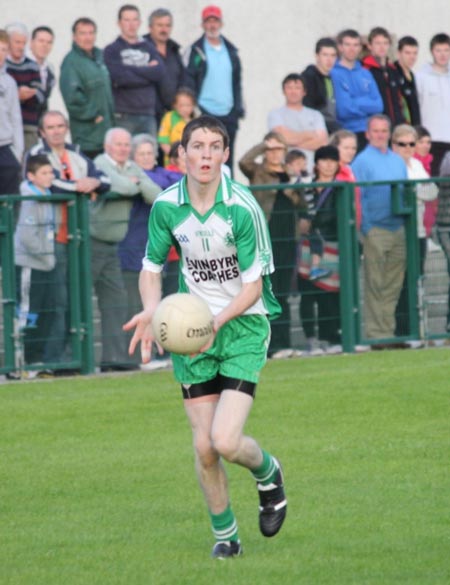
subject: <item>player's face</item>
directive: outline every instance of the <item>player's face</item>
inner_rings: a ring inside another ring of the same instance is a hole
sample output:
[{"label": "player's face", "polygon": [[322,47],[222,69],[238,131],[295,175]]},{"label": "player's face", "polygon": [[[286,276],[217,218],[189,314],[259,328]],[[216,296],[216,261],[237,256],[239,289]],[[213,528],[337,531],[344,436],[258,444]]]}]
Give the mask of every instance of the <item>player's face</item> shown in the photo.
[{"label": "player's face", "polygon": [[95,27],[90,24],[81,24],[80,22],[77,26],[75,31],[73,35],[73,39],[76,45],[83,50],[89,53],[93,50],[96,40],[96,32]]},{"label": "player's face", "polygon": [[357,150],[357,143],[355,138],[351,137],[347,137],[340,140],[339,145],[337,146],[339,153],[340,159],[342,163],[347,165],[352,162]]},{"label": "player's face", "polygon": [[286,100],[287,105],[297,105],[301,104],[305,95],[303,84],[300,80],[291,80],[284,84],[283,90]]},{"label": "player's face", "polygon": [[380,119],[375,119],[371,121],[371,122],[366,133],[367,138],[371,146],[383,150],[385,150],[388,146],[390,135],[390,127],[388,121]]},{"label": "player's face", "polygon": [[444,43],[442,44],[437,44],[433,47],[432,52],[433,59],[435,64],[442,67],[446,67],[449,63],[450,59],[450,45]]},{"label": "player's face", "polygon": [[138,33],[140,26],[141,22],[139,13],[134,10],[125,10],[122,14],[119,23],[119,27],[121,31],[122,35],[125,39],[134,39],[138,37]]},{"label": "player's face", "polygon": [[400,64],[408,68],[408,69],[412,69],[417,61],[418,53],[418,46],[412,46],[405,45],[398,53],[398,57]]},{"label": "player's face", "polygon": [[223,137],[219,134],[211,131],[205,128],[199,128],[193,131],[190,139],[185,151],[182,146],[180,149],[181,156],[185,159],[187,172],[188,176],[199,183],[206,184],[211,182],[217,179],[221,172],[221,165],[225,163],[228,157],[229,152],[228,148],[224,149]]},{"label": "player's face", "polygon": [[27,173],[27,177],[38,189],[45,190],[50,188],[52,184],[54,178],[54,174],[53,169],[51,165],[44,165],[32,173]]},{"label": "player's face", "polygon": [[373,38],[371,43],[369,45],[370,50],[372,55],[376,58],[381,59],[387,59],[390,46],[390,40],[382,35],[378,35]]},{"label": "player's face", "polygon": [[46,31],[40,31],[36,33],[35,38],[30,41],[30,47],[33,54],[37,59],[41,60],[45,60],[48,56],[53,46],[53,42],[54,40],[53,35]]},{"label": "player's face", "polygon": [[164,17],[154,18],[149,28],[150,34],[154,41],[161,43],[166,43],[170,37],[172,29],[172,20],[170,16],[162,16]]},{"label": "player's face", "polygon": [[109,144],[105,144],[105,152],[117,163],[122,165],[129,160],[130,155],[131,151],[131,138],[128,132],[120,130],[116,130],[111,137]]},{"label": "player's face", "polygon": [[145,143],[140,145],[136,148],[134,156],[134,160],[142,169],[147,170],[152,170],[155,165],[155,155],[153,146],[149,143]]},{"label": "player's face", "polygon": [[357,60],[361,51],[361,42],[359,38],[344,37],[342,41],[339,45],[339,50],[342,58],[350,62],[353,62]]},{"label": "player's face", "polygon": [[317,55],[316,53],[316,64],[319,70],[323,73],[328,74],[331,70],[336,62],[337,56],[337,51],[332,47],[323,47]]},{"label": "player's face", "polygon": [[60,148],[64,146],[66,134],[68,129],[66,122],[63,116],[58,114],[47,114],[44,118],[43,123],[43,127],[41,131],[41,134],[51,148]]}]

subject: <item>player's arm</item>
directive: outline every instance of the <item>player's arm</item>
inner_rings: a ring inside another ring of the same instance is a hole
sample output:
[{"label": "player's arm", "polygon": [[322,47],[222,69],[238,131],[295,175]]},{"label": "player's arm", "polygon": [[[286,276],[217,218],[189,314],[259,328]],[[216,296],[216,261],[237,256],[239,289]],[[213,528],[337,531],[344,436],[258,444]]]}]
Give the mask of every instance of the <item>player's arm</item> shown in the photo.
[{"label": "player's arm", "polygon": [[234,318],[239,316],[256,303],[262,294],[262,278],[260,277],[255,281],[242,284],[241,291],[234,298],[214,319],[213,330],[214,328],[214,334],[210,339],[207,344],[200,349],[200,353],[206,351],[213,343],[217,331],[226,323]]},{"label": "player's arm", "polygon": [[260,276],[258,279],[252,282],[243,283],[241,290],[235,298],[214,318],[214,327],[216,331],[226,323],[232,319],[241,315],[258,301],[262,293],[262,279]]},{"label": "player's arm", "polygon": [[145,269],[141,271],[139,279],[139,289],[144,310],[137,314],[123,326],[124,331],[135,330],[129,345],[129,355],[133,354],[138,343],[141,342],[141,354],[143,363],[149,362],[151,358],[151,350],[154,339],[151,327],[151,320],[154,312],[161,298],[162,282],[160,272],[153,272]]}]

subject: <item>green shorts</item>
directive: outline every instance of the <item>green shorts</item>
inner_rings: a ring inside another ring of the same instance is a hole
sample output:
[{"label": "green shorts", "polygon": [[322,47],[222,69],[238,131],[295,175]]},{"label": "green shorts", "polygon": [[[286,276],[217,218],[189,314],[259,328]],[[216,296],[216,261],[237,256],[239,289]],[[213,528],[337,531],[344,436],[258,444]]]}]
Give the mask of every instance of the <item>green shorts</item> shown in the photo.
[{"label": "green shorts", "polygon": [[257,383],[262,367],[266,364],[268,347],[270,340],[270,325],[266,315],[245,315],[234,319],[225,324],[218,332],[211,348],[206,351],[194,357],[172,354],[172,358],[175,378],[182,384],[199,384],[211,380],[219,374],[226,377]]}]

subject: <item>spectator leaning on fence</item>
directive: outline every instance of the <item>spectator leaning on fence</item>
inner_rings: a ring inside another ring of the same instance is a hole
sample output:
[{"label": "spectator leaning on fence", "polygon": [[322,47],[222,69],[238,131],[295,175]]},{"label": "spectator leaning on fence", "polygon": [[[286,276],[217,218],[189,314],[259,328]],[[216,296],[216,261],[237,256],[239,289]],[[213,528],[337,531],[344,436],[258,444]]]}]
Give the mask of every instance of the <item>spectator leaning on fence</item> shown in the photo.
[{"label": "spectator leaning on fence", "polygon": [[[56,194],[63,193],[89,196],[93,193],[99,194],[110,189],[110,180],[95,167],[92,161],[81,153],[77,147],[64,142],[69,129],[67,120],[61,112],[55,111],[48,111],[41,118],[39,124],[41,141],[31,149],[30,155],[45,154],[51,163],[55,177],[52,184],[51,191]],[[44,355],[44,362],[60,362],[64,361],[69,325],[66,320],[69,306],[68,295],[68,244],[69,240],[67,203],[54,203],[55,217],[55,251],[56,263],[53,273],[55,289],[57,293],[54,306],[52,327]]]},{"label": "spectator leaning on fence", "polygon": [[131,134],[123,128],[112,128],[106,133],[104,145],[105,153],[95,159],[96,166],[108,176],[111,182],[111,191],[121,197],[117,199],[98,198],[90,203],[91,265],[93,282],[101,315],[102,339],[102,354],[101,367],[103,371],[133,369],[127,350],[127,339],[121,328],[127,319],[127,294],[121,270],[118,252],[118,245],[126,235],[133,203],[136,197],[140,196],[148,203],[152,203],[161,190],[130,157],[131,151]]}]

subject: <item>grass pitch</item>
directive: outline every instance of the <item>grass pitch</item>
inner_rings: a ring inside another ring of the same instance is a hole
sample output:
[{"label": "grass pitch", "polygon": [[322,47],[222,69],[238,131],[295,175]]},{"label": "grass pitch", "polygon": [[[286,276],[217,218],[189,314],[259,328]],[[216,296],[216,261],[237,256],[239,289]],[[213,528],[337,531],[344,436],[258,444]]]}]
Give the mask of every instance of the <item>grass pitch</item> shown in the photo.
[{"label": "grass pitch", "polygon": [[170,373],[17,383],[0,386],[0,582],[4,585],[211,585],[229,583],[235,585],[329,585],[446,585],[450,582],[449,381],[450,351],[439,349],[269,362],[263,374],[247,430],[267,449],[277,455],[283,463],[289,502],[286,524],[278,536],[265,540],[257,530],[257,491],[247,471],[228,465],[232,502],[240,527],[245,556],[226,563],[209,559],[212,542],[208,518],[194,474],[191,438],[178,388]]}]

